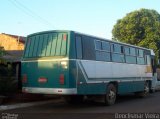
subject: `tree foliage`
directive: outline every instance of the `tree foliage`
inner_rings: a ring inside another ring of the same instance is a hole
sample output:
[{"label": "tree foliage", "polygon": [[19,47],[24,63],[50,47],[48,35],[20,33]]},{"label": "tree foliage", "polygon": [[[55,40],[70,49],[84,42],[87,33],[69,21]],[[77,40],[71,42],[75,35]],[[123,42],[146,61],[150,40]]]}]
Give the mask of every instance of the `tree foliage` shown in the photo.
[{"label": "tree foliage", "polygon": [[3,55],[4,50],[3,47],[0,46],[0,56],[1,58],[4,54]]},{"label": "tree foliage", "polygon": [[157,11],[148,9],[140,9],[127,14],[124,18],[118,20],[116,24],[114,26],[113,31],[112,29],[113,40],[117,40],[123,42],[131,44],[136,45],[147,48],[153,49],[156,54],[157,59],[160,55],[160,15]]},{"label": "tree foliage", "polygon": [[5,60],[2,58],[6,53],[3,47],[1,45],[0,48],[0,64],[3,63],[5,63]]},{"label": "tree foliage", "polygon": [[11,64],[7,64],[7,60],[6,62],[5,59],[2,57],[7,54],[4,49],[4,48],[0,46],[0,96],[3,95],[12,94],[10,93],[15,93],[17,91],[18,87],[17,85],[18,85],[17,81],[14,76],[13,67],[12,68]]}]

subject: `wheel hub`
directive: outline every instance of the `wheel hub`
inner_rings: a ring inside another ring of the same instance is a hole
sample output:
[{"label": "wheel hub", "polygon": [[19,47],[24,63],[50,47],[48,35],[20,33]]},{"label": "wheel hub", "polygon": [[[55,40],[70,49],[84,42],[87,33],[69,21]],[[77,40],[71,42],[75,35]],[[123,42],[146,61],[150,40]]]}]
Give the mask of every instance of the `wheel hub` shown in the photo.
[{"label": "wheel hub", "polygon": [[146,85],[144,90],[147,94],[149,91],[149,87],[147,86]]},{"label": "wheel hub", "polygon": [[114,91],[110,90],[109,94],[109,98],[112,99],[116,98],[115,97],[115,95]]}]

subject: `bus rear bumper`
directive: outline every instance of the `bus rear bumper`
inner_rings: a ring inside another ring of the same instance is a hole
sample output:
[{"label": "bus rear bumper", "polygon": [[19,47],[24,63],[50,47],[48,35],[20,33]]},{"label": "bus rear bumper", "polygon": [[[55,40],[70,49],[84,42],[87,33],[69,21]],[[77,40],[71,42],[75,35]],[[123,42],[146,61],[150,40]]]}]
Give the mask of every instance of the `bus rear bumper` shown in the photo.
[{"label": "bus rear bumper", "polygon": [[75,88],[66,88],[68,89],[62,88],[44,88],[30,87],[23,87],[22,90],[22,92],[26,93],[30,93],[43,94],[55,94],[70,95],[77,94],[77,89]]}]

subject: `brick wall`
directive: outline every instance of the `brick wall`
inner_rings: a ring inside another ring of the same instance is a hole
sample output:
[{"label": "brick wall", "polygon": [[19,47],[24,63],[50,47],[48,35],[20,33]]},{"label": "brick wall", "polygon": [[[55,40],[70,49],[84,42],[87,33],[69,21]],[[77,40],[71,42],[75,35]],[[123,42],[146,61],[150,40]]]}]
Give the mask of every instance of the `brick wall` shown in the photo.
[{"label": "brick wall", "polygon": [[4,47],[5,50],[24,50],[24,43],[20,42],[18,42],[18,36],[17,38],[15,37],[10,36],[5,34],[0,34],[0,46]]}]

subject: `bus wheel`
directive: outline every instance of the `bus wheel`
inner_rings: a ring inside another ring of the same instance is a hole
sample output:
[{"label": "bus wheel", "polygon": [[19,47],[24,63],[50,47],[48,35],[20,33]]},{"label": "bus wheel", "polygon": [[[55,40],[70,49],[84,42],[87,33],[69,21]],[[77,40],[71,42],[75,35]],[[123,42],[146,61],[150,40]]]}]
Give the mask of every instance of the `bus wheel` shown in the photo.
[{"label": "bus wheel", "polygon": [[117,97],[116,92],[116,88],[114,84],[109,84],[107,88],[107,91],[105,97],[105,105],[109,105],[107,106],[112,105],[114,104],[116,100],[116,95]]},{"label": "bus wheel", "polygon": [[149,82],[145,82],[144,87],[144,91],[140,92],[138,92],[135,94],[139,97],[144,97],[148,96],[150,91]]}]

